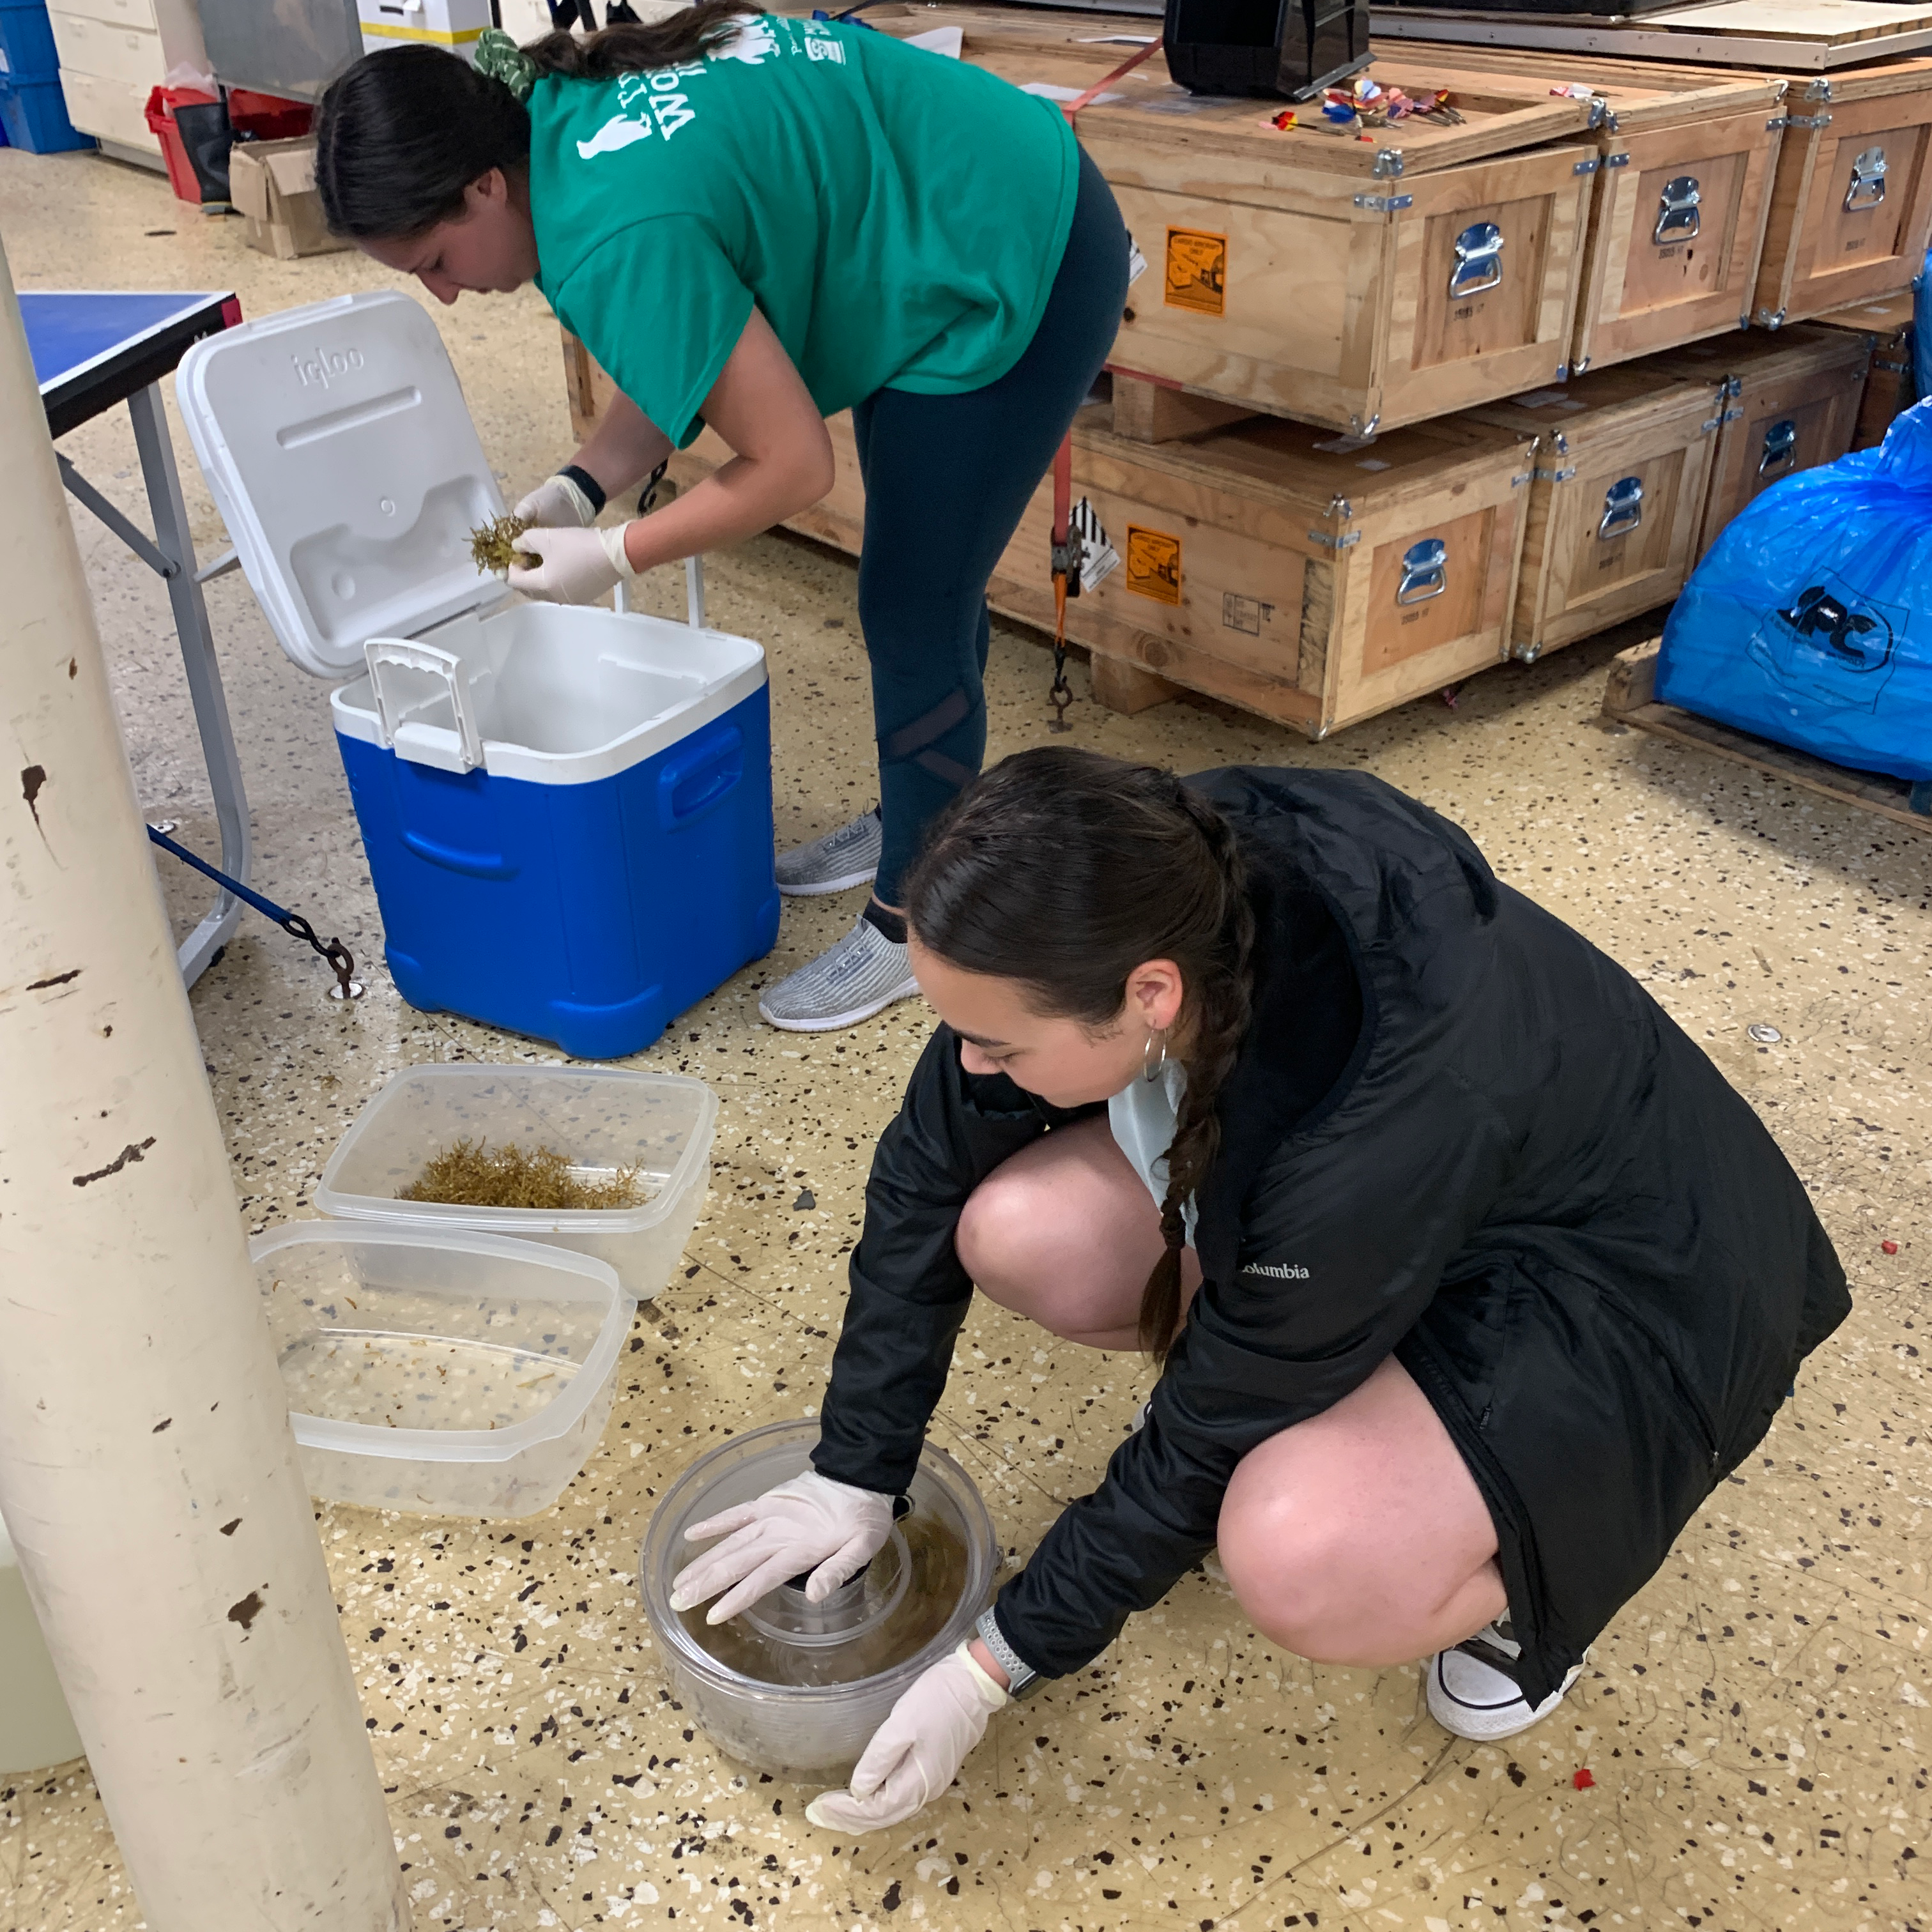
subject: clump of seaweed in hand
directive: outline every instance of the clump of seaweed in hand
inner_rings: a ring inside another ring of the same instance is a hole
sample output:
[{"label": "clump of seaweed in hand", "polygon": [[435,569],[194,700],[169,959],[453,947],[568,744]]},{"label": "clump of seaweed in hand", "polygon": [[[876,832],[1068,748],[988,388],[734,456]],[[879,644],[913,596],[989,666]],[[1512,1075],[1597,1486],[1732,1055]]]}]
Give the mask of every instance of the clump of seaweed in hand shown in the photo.
[{"label": "clump of seaweed in hand", "polygon": [[525,520],[507,513],[471,530],[470,552],[479,572],[505,574],[514,564],[529,562],[527,554],[520,556],[514,548],[516,539],[533,526]]},{"label": "clump of seaweed in hand", "polygon": [[615,1209],[638,1205],[642,1198],[638,1167],[618,1168],[606,1180],[589,1183],[579,1178],[566,1156],[544,1145],[529,1151],[512,1144],[490,1150],[487,1142],[464,1138],[431,1160],[414,1182],[397,1197],[401,1200],[454,1205],[549,1210]]}]

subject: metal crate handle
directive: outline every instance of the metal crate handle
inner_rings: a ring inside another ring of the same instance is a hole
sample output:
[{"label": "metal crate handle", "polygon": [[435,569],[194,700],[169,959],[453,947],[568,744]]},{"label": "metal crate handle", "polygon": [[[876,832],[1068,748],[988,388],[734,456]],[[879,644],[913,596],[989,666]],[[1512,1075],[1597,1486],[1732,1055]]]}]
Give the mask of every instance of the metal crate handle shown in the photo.
[{"label": "metal crate handle", "polygon": [[1886,151],[1882,146],[1873,146],[1858,153],[1853,162],[1842,209],[1846,212],[1862,212],[1879,206],[1886,199],[1887,170]]},{"label": "metal crate handle", "polygon": [[1796,464],[1797,455],[1798,431],[1795,420],[1786,418],[1777,421],[1766,432],[1757,472],[1762,478]]},{"label": "metal crate handle", "polygon": [[1396,603],[1402,606],[1420,603],[1443,594],[1446,588],[1446,544],[1440,538],[1431,538],[1418,542],[1406,551],[1402,560],[1402,574],[1396,591]]},{"label": "metal crate handle", "polygon": [[1653,232],[1654,243],[1688,241],[1700,234],[1700,189],[1698,177],[1685,176],[1672,178],[1664,184],[1660,192],[1658,216]]},{"label": "metal crate handle", "polygon": [[1599,540],[1612,540],[1627,535],[1641,527],[1644,489],[1641,478],[1630,475],[1613,483],[1606,492],[1604,512],[1597,534]]},{"label": "metal crate handle", "polygon": [[1505,238],[1498,224],[1484,221],[1466,227],[1456,236],[1454,244],[1456,262],[1448,284],[1450,298],[1460,299],[1499,286],[1503,278],[1501,258]]}]

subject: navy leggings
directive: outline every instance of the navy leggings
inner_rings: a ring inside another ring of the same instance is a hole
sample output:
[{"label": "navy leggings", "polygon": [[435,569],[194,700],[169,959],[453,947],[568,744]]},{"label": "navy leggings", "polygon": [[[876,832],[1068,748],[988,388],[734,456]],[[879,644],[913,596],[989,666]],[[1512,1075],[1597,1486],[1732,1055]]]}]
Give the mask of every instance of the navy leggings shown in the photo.
[{"label": "navy leggings", "polygon": [[860,615],[870,664],[879,766],[884,844],[874,896],[892,907],[930,822],[980,769],[987,736],[982,680],[989,644],[986,590],[994,568],[1112,347],[1127,289],[1129,238],[1109,188],[1083,150],[1074,220],[1046,310],[1029,346],[1008,374],[976,391],[938,396],[883,388],[852,412],[867,503],[858,582]]}]

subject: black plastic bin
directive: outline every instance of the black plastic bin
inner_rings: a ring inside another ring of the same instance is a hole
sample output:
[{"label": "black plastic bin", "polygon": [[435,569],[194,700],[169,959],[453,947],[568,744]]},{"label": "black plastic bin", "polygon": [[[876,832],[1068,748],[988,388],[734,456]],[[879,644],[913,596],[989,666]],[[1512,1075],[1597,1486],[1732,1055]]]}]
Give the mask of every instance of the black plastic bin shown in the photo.
[{"label": "black plastic bin", "polygon": [[1303,99],[1367,65],[1369,59],[1369,0],[1166,0],[1162,48],[1172,79],[1194,94],[1250,95]]}]

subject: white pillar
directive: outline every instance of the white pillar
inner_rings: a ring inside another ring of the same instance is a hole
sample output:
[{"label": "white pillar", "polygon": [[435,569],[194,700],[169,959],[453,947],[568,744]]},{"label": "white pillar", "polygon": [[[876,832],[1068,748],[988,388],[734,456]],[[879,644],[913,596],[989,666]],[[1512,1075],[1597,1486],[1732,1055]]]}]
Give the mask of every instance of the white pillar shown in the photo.
[{"label": "white pillar", "polygon": [[4,256],[0,261],[0,1507],[140,1905],[152,1932],[399,1932],[410,1923],[400,1871],[250,1263],[224,1143],[110,699],[104,664]]}]

